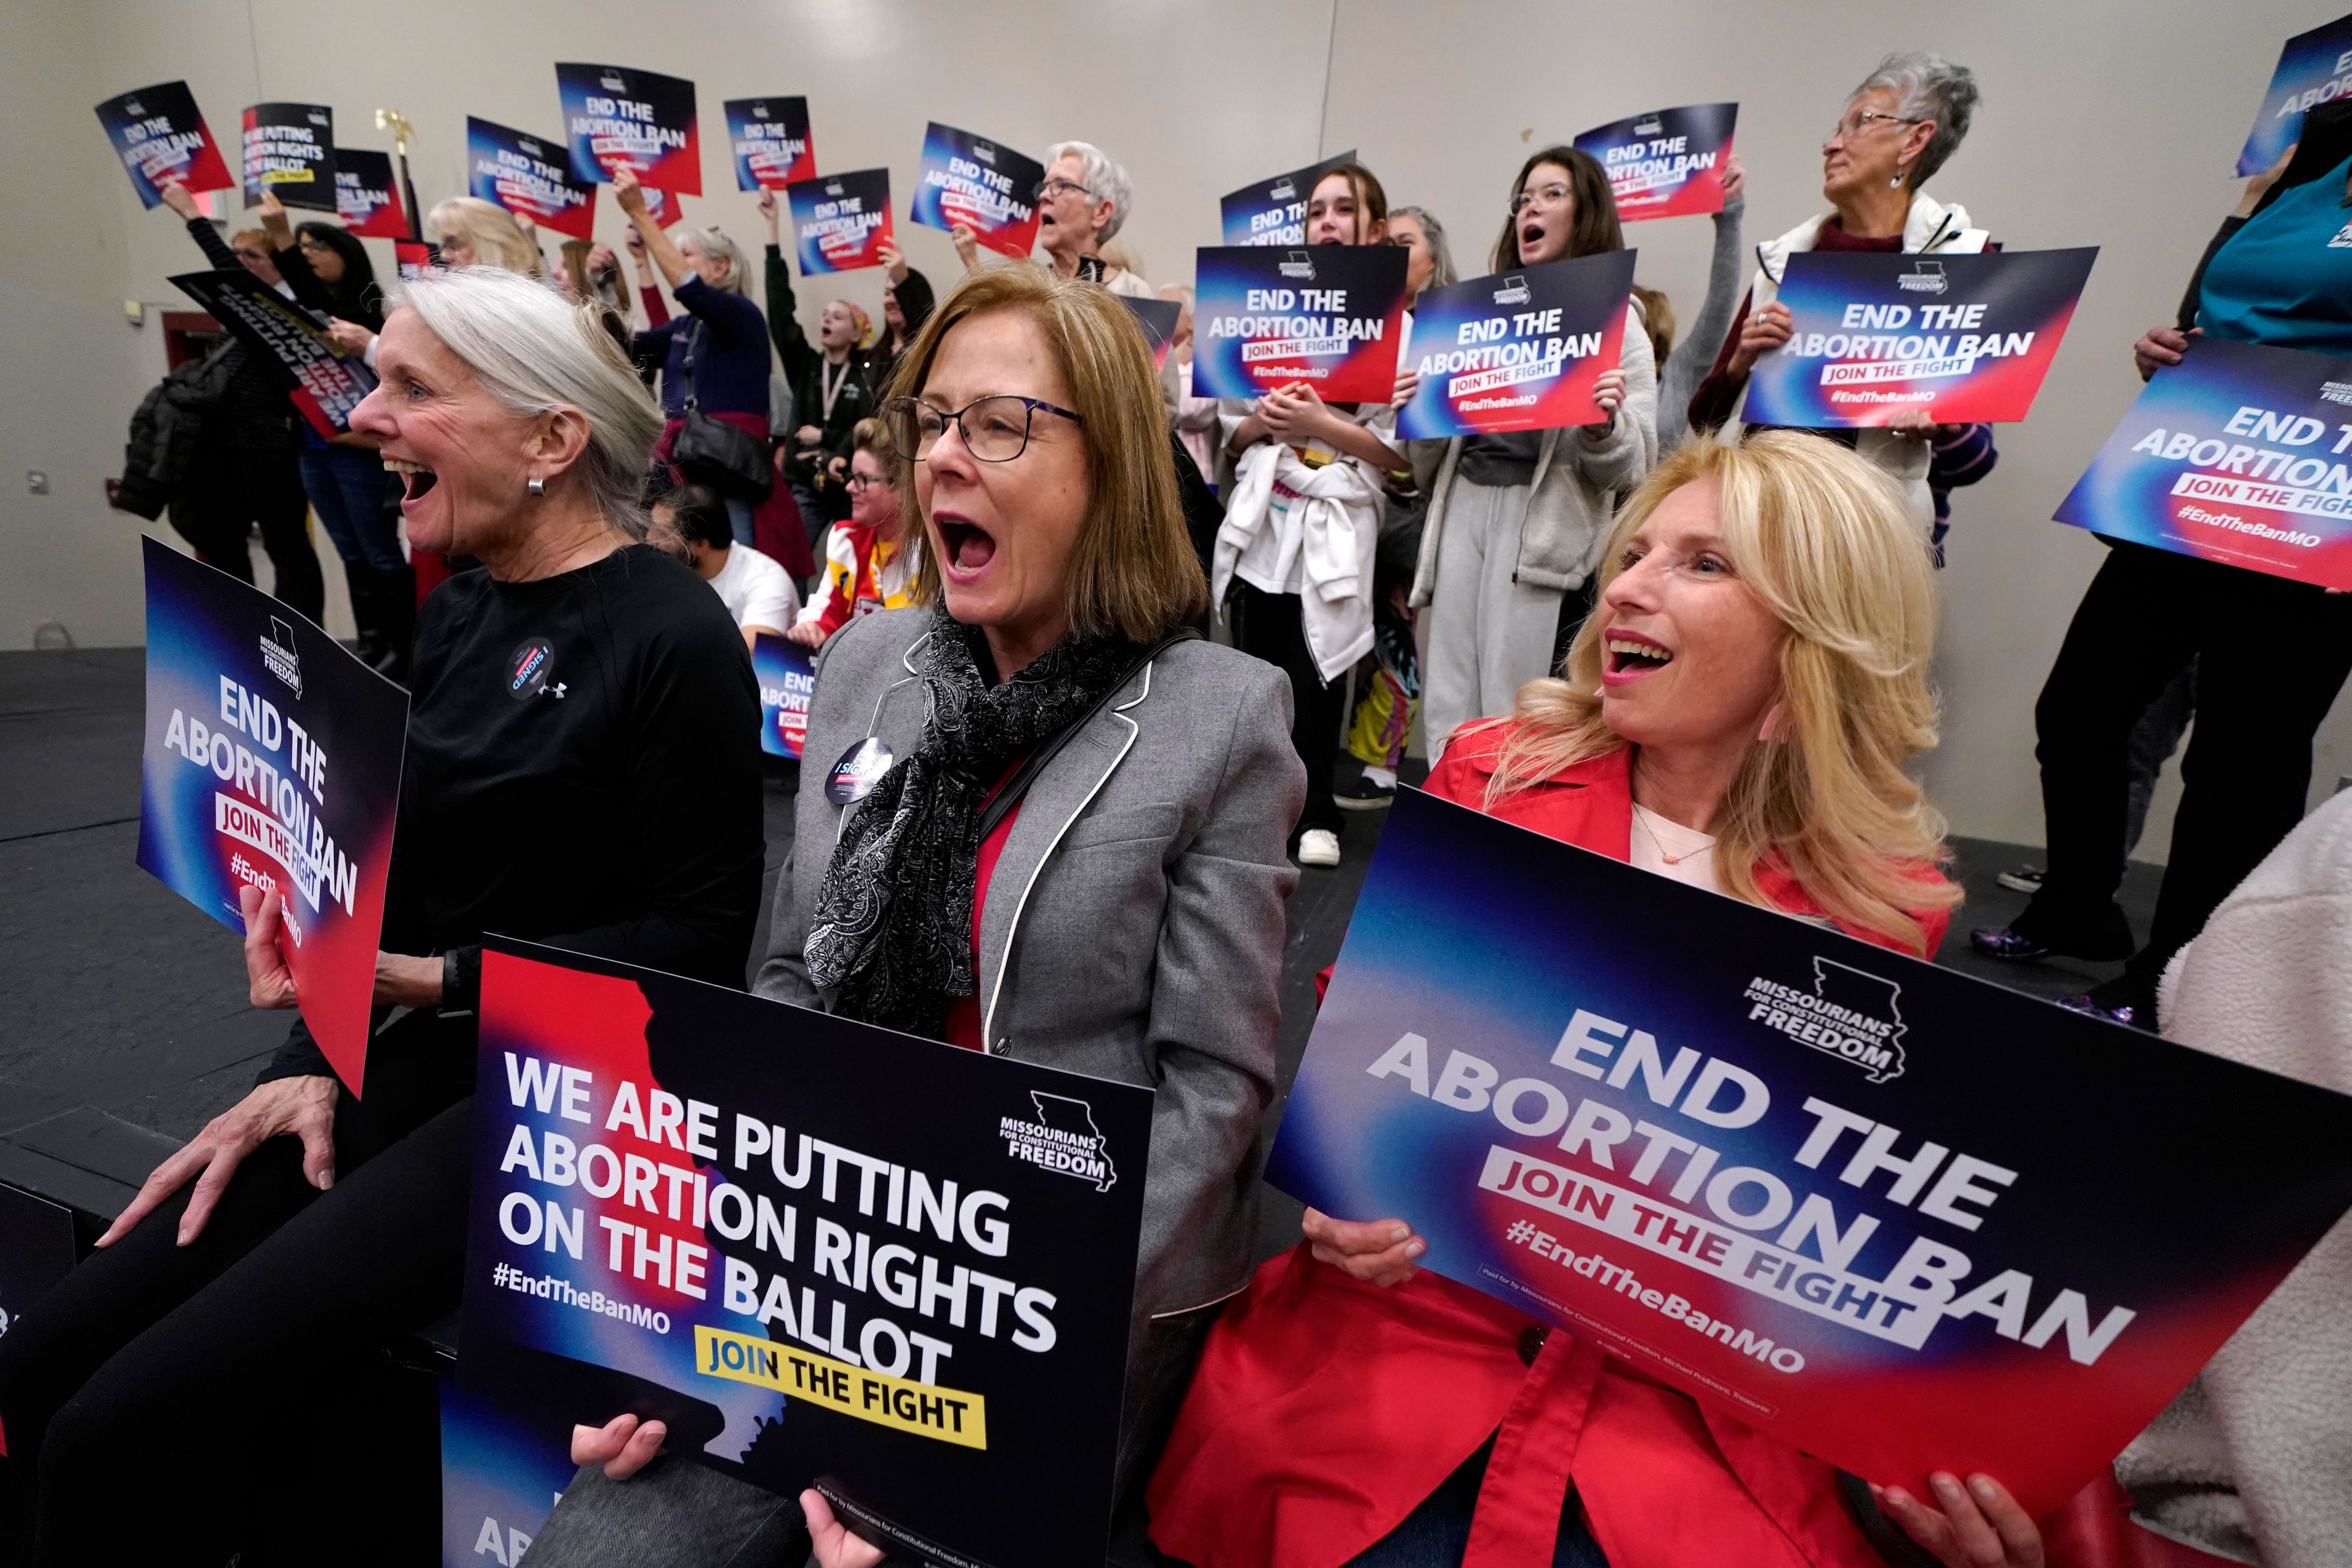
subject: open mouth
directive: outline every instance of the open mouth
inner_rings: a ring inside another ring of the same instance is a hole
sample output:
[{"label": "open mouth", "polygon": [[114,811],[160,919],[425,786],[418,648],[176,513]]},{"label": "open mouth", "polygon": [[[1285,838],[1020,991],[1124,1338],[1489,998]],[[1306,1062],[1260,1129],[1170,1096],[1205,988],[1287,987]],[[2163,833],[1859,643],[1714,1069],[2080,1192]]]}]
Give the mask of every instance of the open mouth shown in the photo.
[{"label": "open mouth", "polygon": [[419,501],[437,483],[437,473],[420,464],[386,456],[383,459],[383,468],[400,476],[404,484],[403,505],[409,505]]},{"label": "open mouth", "polygon": [[961,518],[935,519],[946,563],[957,573],[968,575],[977,574],[989,564],[996,550],[995,541],[986,531]]},{"label": "open mouth", "polygon": [[1606,640],[1606,668],[1612,676],[1628,676],[1643,674],[1663,668],[1673,661],[1673,652],[1652,639],[1622,634],[1612,634]]},{"label": "open mouth", "polygon": [[1533,248],[1541,242],[1545,232],[1543,225],[1539,221],[1524,224],[1519,230],[1519,244],[1523,252]]}]

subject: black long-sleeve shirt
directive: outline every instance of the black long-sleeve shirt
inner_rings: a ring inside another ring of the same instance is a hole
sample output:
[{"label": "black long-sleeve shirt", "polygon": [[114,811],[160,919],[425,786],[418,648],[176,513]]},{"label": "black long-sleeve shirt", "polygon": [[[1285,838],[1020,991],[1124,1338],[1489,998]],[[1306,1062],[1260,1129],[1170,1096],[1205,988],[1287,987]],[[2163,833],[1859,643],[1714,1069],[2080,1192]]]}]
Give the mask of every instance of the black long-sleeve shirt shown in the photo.
[{"label": "black long-sleeve shirt", "polygon": [[[291,376],[237,340],[228,352],[233,366],[219,405],[205,427],[206,444],[291,457],[300,446],[293,406],[287,395]],[[243,272],[243,264],[210,221],[201,216],[187,221],[187,230],[215,269]]]},{"label": "black long-sleeve shirt", "polygon": [[[480,940],[492,931],[740,988],[757,912],[764,850],[758,691],[743,643],[723,605],[702,579],[650,546],[632,545],[585,567],[534,582],[501,583],[477,568],[436,589],[418,617],[406,754],[381,947],[396,954],[457,954],[462,994],[446,996],[432,1049],[470,1082]],[[325,1074],[330,1068],[299,1023],[262,1078]]]},{"label": "black long-sleeve shirt", "polygon": [[[811,342],[797,319],[790,266],[778,244],[766,247],[765,269],[768,326],[793,394],[793,417],[785,446],[788,476],[800,483],[809,484],[829,457],[849,455],[856,423],[877,411],[877,390],[863,352],[853,348],[848,363],[830,370],[838,380],[831,414],[825,412],[823,382],[829,370],[822,349]],[[821,440],[814,454],[800,445],[796,431],[810,425],[821,430]]]}]

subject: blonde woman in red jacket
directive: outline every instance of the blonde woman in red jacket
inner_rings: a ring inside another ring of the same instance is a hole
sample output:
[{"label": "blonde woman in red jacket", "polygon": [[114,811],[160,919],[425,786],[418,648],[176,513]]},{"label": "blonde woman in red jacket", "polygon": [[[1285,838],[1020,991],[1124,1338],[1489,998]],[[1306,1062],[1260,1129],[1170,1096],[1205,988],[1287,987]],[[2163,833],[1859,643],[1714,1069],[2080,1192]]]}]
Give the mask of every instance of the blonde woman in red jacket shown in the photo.
[{"label": "blonde woman in red jacket", "polygon": [[[1828,1466],[1479,1292],[1416,1269],[1426,1246],[1403,1217],[1353,1224],[1308,1210],[1303,1244],[1265,1265],[1214,1330],[1149,1496],[1155,1542],[1198,1568],[1379,1568],[1462,1563],[1466,1568],[1882,1568],[1869,1532],[1895,1525],[1954,1568],[2039,1568],[2038,1529],[1993,1477],[1938,1477],[1930,1499],[1887,1488],[1866,1527]],[[1695,441],[1666,460],[1628,503],[1604,552],[1599,606],[1575,639],[1562,678],[1530,681],[1511,717],[1464,726],[1428,780],[1430,791],[1580,847],[1917,956],[1932,955],[1960,892],[1941,873],[1943,824],[1902,765],[1937,739],[1927,681],[1937,605],[1928,558],[1892,483],[1853,453],[1795,432],[1759,432],[1735,446]]]}]

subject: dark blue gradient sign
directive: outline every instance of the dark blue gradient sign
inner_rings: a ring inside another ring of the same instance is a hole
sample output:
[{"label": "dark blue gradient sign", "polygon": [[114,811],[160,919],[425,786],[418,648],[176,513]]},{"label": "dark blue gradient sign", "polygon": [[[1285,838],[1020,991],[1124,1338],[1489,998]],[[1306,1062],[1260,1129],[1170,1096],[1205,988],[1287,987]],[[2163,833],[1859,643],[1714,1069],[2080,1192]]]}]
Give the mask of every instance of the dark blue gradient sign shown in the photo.
[{"label": "dark blue gradient sign", "polygon": [[1045,169],[1038,161],[985,138],[934,121],[928,127],[909,218],[916,224],[950,230],[959,225],[969,226],[979,245],[1016,258],[1027,257],[1034,247],[1039,226],[1036,195]]},{"label": "dark blue gradient sign", "polygon": [[739,190],[780,190],[816,174],[806,98],[791,96],[731,100],[723,103]]},{"label": "dark blue gradient sign", "polygon": [[702,185],[694,84],[689,80],[637,69],[574,62],[555,65],[571,165],[578,173],[606,184],[620,168],[631,169],[643,185],[672,194],[701,195]]},{"label": "dark blue gradient sign", "polygon": [[1304,244],[1307,208],[1317,183],[1327,174],[1357,159],[1355,150],[1254,184],[1221,197],[1221,230],[1225,247],[1294,246]]},{"label": "dark blue gradient sign", "polygon": [[575,170],[564,144],[470,116],[467,120],[467,193],[555,232],[575,238],[592,239],[596,184]]},{"label": "dark blue gradient sign", "polygon": [[2352,15],[2287,39],[2260,111],[2237,162],[2236,174],[2244,178],[2266,171],[2299,138],[2304,113],[2312,107],[2352,93]]},{"label": "dark blue gradient sign", "polygon": [[804,276],[881,266],[880,247],[892,239],[888,171],[885,167],[795,182],[786,189],[799,260]]},{"label": "dark blue gradient sign", "polygon": [[1348,1219],[1404,1218],[1430,1242],[1421,1265],[1587,1339],[1646,1373],[1866,1479],[1918,1489],[1931,1468],[1995,1474],[2039,1517],[2074,1494],[2162,1408],[2352,1203],[2352,1099],[2213,1058],[1584,851],[1428,795],[1399,793],[1293,1089],[1267,1179],[1318,1208]]},{"label": "dark blue gradient sign", "polygon": [[1637,252],[1622,249],[1494,275],[1423,292],[1416,304],[1407,367],[1421,376],[1414,396],[1398,414],[1397,434],[1405,438],[1444,437],[1477,432],[1541,429],[1596,423],[1603,417],[1593,400],[1593,385],[1602,372],[1618,366]]},{"label": "dark blue gradient sign", "polygon": [[1254,399],[1276,387],[1305,381],[1327,402],[1387,402],[1393,395],[1402,322],[1406,252],[1389,246],[1326,246],[1286,248],[1243,247],[1203,248],[1197,253],[1193,392],[1202,397]]},{"label": "dark blue gradient sign", "polygon": [[1757,362],[1742,417],[1749,423],[1809,428],[1887,426],[1900,414],[1920,409],[1940,423],[2005,422],[2025,418],[2064,333],[2097,251],[2088,247],[2057,251],[1933,256],[1804,252],[1790,257],[1778,295],[1794,321],[1791,339]]},{"label": "dark blue gradient sign", "polygon": [[194,195],[231,187],[236,184],[184,82],[173,80],[121,95],[96,106],[96,111],[145,207],[159,205],[163,186],[179,184]]},{"label": "dark blue gradient sign", "polygon": [[2352,589],[2352,359],[2202,337],[2193,341],[2180,365],[2158,370],[2054,515],[2059,520],[2104,535],[2328,587]]},{"label": "dark blue gradient sign", "polygon": [[378,947],[405,740],[406,696],[311,623],[257,589],[149,538],[142,541],[146,587],[146,709],[138,864],[206,914],[241,934],[240,886],[284,893],[288,960],[299,988],[302,1018],[347,1089],[362,1094]]},{"label": "dark blue gradient sign", "polygon": [[1607,173],[1621,219],[1627,221],[1717,213],[1724,207],[1724,165],[1732,150],[1738,106],[1734,101],[1668,109],[1630,118],[1579,134],[1572,145],[1598,159]]},{"label": "dark blue gradient sign", "polygon": [[806,732],[809,703],[814,691],[814,677],[809,651],[782,637],[761,632],[756,636],[752,661],[761,697],[761,747],[768,755],[801,760]]}]

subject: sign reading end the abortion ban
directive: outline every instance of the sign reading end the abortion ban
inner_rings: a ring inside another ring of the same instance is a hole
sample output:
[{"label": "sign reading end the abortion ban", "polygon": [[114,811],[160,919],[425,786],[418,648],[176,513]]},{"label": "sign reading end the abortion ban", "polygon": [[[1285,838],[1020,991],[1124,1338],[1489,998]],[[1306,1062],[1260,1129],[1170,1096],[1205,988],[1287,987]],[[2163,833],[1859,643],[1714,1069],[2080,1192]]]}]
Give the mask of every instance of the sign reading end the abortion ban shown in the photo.
[{"label": "sign reading end the abortion ban", "polygon": [[1405,367],[1418,373],[1421,383],[1398,416],[1397,434],[1405,438],[1443,437],[1485,431],[1519,431],[1597,423],[1604,418],[1592,395],[1600,374],[1619,364],[1637,252],[1622,249],[1494,275],[1423,292],[1415,306],[1412,338]]},{"label": "sign reading end the abortion ban", "polygon": [[1406,255],[1394,246],[1328,246],[1304,247],[1234,247],[1200,249],[1197,261],[1193,381],[1196,396],[1253,399],[1279,386],[1306,382],[1327,402],[1388,401],[1393,395],[1402,331]]},{"label": "sign reading end the abortion ban", "polygon": [[945,1046],[697,982],[492,937],[485,951],[461,1384],[498,1405],[599,1424],[625,1410],[668,1423],[667,1448],[792,1498],[814,1485],[861,1531],[909,1559],[940,1563],[1099,1565],[1106,1548],[1153,1104],[1151,1091]]},{"label": "sign reading end the abortion ban", "polygon": [[2202,337],[2191,342],[2180,364],[2158,370],[2055,513],[2056,519],[2109,537],[2332,588],[2352,589],[2352,359]]},{"label": "sign reading end the abortion ban", "polygon": [[2058,349],[2096,254],[2095,247],[2069,250],[1936,256],[1805,252],[1790,256],[1777,298],[1793,318],[1790,340],[1757,361],[1742,416],[1748,423],[1812,428],[1885,426],[1905,412],[1923,411],[1938,423],[2006,422],[2024,419]]},{"label": "sign reading end the abortion ban", "polygon": [[1268,1180],[1319,1209],[1352,1220],[1402,1217],[1429,1240],[1421,1265],[1573,1334],[1727,1415],[1876,1483],[1919,1489],[1930,1469],[1994,1474],[2038,1517],[2071,1497],[2165,1405],[2352,1203],[2352,1099],[2222,1060],[1570,847],[1432,796],[1402,791],[1367,880],[1286,1110]]}]

